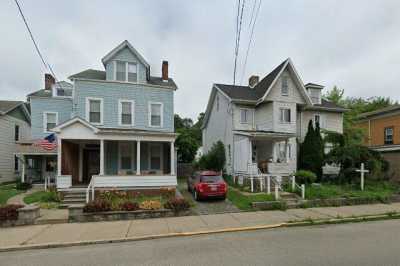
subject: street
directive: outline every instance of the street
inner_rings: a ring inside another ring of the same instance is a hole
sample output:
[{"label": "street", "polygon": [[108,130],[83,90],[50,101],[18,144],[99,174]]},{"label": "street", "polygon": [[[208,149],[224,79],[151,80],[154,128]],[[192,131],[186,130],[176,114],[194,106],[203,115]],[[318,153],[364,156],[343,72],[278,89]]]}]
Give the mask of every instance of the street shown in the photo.
[{"label": "street", "polygon": [[400,220],[388,220],[386,221],[319,226],[299,227],[232,233],[216,234],[192,237],[181,237],[113,244],[94,245],[88,246],[0,253],[0,265],[39,265],[43,266],[52,265],[179,265],[364,265],[400,265],[399,243],[400,237]]}]

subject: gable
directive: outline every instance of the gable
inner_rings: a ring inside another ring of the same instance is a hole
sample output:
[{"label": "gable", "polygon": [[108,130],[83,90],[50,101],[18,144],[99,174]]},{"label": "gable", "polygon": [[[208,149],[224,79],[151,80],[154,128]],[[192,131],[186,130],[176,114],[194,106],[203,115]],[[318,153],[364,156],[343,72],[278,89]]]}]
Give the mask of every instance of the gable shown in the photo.
[{"label": "gable", "polygon": [[18,119],[22,120],[28,123],[30,123],[30,119],[29,118],[25,113],[22,106],[20,106],[7,113],[7,115],[11,116]]},{"label": "gable", "polygon": [[[271,89],[269,93],[265,99],[265,101],[275,101],[290,102],[294,102],[298,104],[306,104],[306,101],[303,96],[300,92],[301,89],[295,81],[290,73],[287,68],[286,68],[277,79]],[[287,79],[288,89],[288,95],[286,96],[282,95],[281,91],[282,85],[282,81],[285,77]]]},{"label": "gable", "polygon": [[61,131],[57,133],[58,136],[62,138],[74,139],[78,139],[81,138],[85,139],[95,138],[94,135],[95,134],[93,130],[85,125],[78,121],[75,121],[61,130]]}]

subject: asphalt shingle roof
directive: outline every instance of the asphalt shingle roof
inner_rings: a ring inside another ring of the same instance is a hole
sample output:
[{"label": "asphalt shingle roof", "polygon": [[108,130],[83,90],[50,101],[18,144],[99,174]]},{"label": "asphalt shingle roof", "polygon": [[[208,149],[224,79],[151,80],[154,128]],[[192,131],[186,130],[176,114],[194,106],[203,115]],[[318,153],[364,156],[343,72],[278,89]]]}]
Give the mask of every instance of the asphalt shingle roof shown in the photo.
[{"label": "asphalt shingle roof", "polygon": [[11,101],[1,100],[0,103],[0,112],[4,113],[9,111],[24,102],[20,101]]}]

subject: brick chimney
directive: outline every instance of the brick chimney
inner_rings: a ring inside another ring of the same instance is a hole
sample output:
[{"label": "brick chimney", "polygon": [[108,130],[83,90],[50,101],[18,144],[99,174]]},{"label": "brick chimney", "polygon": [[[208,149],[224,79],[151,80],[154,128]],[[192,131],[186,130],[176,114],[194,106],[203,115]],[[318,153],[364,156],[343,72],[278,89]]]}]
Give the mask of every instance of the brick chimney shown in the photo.
[{"label": "brick chimney", "polygon": [[163,61],[162,64],[162,80],[165,82],[169,81],[168,80],[168,61]]},{"label": "brick chimney", "polygon": [[55,84],[55,79],[51,74],[45,73],[45,90],[51,90],[53,85]]},{"label": "brick chimney", "polygon": [[249,81],[249,87],[254,88],[259,82],[259,76],[255,75],[251,75],[253,76],[250,76]]}]

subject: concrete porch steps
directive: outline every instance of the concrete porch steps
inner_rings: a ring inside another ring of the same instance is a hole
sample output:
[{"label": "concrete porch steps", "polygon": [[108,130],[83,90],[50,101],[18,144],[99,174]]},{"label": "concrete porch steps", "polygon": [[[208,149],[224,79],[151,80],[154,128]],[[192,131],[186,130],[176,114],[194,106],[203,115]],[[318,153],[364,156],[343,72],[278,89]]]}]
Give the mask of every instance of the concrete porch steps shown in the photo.
[{"label": "concrete porch steps", "polygon": [[62,203],[59,206],[59,208],[67,208],[72,205],[85,204],[86,202],[86,189],[84,188],[81,188],[77,189],[66,191],[63,192],[64,196]]}]

